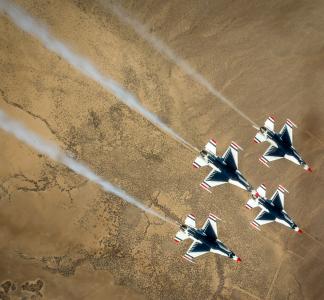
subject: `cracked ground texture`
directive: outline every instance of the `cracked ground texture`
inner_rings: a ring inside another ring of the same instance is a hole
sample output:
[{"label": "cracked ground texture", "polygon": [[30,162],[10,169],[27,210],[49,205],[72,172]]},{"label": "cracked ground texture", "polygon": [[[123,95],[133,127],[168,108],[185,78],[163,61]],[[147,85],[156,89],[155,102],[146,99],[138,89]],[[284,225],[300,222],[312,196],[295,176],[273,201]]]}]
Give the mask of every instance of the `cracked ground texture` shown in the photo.
[{"label": "cracked ground texture", "polygon": [[[172,241],[176,229],[106,193],[84,179],[41,155],[0,131],[0,294],[2,298],[88,299],[319,299],[323,293],[324,266],[322,257],[324,234],[322,194],[324,174],[321,170],[324,134],[322,124],[324,113],[322,79],[324,75],[323,1],[272,0],[268,1],[173,1],[123,0],[123,6],[187,60],[257,123],[261,124],[269,114],[277,116],[278,126],[288,117],[300,126],[295,131],[295,145],[316,170],[310,175],[288,162],[280,161],[267,170],[256,161],[265,149],[265,145],[252,145],[254,129],[163,57],[114,16],[94,1],[78,0],[16,0],[30,13],[47,24],[51,32],[91,60],[103,73],[108,74],[136,95],[144,105],[197,147],[202,147],[211,136],[217,139],[219,153],[223,153],[232,139],[245,149],[240,156],[240,168],[254,186],[265,182],[270,193],[279,183],[287,187],[286,209],[307,234],[299,236],[275,224],[262,228],[262,233],[254,231],[248,224],[256,214],[242,209],[248,197],[244,192],[229,186],[221,186],[211,194],[201,191],[198,185],[208,170],[193,171],[191,165],[194,155],[149,123],[95,83],[76,71],[62,59],[47,50],[35,39],[18,29],[4,16],[0,15],[0,107],[46,138],[56,143],[75,158],[86,163],[100,175],[129,192],[151,207],[177,220],[183,220],[187,213],[194,213],[200,227],[210,211],[223,219],[219,224],[220,238],[244,260],[239,265],[221,257],[206,255],[198,259],[194,266],[180,259],[190,243],[176,247]],[[310,130],[317,138],[309,137]]]}]

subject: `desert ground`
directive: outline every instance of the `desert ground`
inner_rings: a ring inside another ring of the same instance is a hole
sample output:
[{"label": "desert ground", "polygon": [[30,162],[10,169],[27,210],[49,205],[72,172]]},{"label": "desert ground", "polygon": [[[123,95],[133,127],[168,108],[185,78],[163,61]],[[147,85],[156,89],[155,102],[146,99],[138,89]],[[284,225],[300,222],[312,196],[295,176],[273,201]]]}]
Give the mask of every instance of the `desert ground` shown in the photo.
[{"label": "desert ground", "polygon": [[247,211],[244,207],[249,194],[233,186],[222,185],[209,194],[198,186],[209,170],[194,170],[191,165],[196,155],[164,133],[99,85],[73,68],[63,59],[48,50],[35,38],[21,30],[4,14],[0,14],[0,108],[92,168],[97,173],[154,209],[178,221],[193,213],[201,227],[210,211],[223,219],[218,224],[219,238],[242,258],[240,265],[226,258],[210,254],[199,257],[194,265],[181,258],[191,243],[185,241],[177,247],[172,241],[177,228],[137,209],[41,154],[0,130],[0,299],[321,299],[324,292],[324,208],[322,196],[323,189],[324,109],[324,2],[319,0],[309,1],[277,0],[262,1],[126,0],[119,2],[130,15],[141,22],[197,70],[257,124],[262,124],[269,115],[275,115],[278,130],[288,117],[299,126],[294,132],[295,145],[315,171],[309,174],[288,161],[275,161],[268,170],[257,160],[267,146],[252,143],[255,131],[249,123],[157,51],[101,2],[81,0],[14,0],[23,8],[46,25],[49,31],[88,59],[101,71],[118,82],[140,99],[141,103],[192,144],[201,149],[210,137],[217,140],[220,155],[233,140],[245,149],[239,156],[239,168],[254,186],[265,183],[270,195],[280,183],[290,191],[285,200],[286,210],[304,231],[302,236],[277,224],[265,225],[260,233],[249,225],[259,210]]}]

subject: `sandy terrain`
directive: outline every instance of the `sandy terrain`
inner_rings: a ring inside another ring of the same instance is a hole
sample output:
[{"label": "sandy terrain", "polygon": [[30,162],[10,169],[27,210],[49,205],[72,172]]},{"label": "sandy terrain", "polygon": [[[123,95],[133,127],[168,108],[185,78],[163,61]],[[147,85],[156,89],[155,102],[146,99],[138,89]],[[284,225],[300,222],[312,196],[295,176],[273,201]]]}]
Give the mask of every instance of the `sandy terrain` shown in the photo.
[{"label": "sandy terrain", "polygon": [[219,223],[220,238],[243,259],[241,265],[216,255],[204,255],[193,266],[180,258],[190,243],[176,247],[172,242],[175,228],[138,210],[29,148],[1,131],[0,180],[0,299],[146,299],[319,299],[324,291],[324,267],[322,253],[324,245],[324,207],[322,203],[324,128],[320,125],[324,118],[323,93],[324,59],[324,1],[312,1],[123,1],[124,7],[187,60],[249,116],[260,125],[269,114],[277,116],[278,128],[288,116],[300,126],[295,131],[295,145],[315,170],[311,175],[287,161],[274,162],[268,170],[257,161],[267,146],[252,144],[254,130],[251,125],[193,81],[181,70],[162,56],[110,12],[92,1],[64,0],[18,0],[19,4],[47,25],[51,32],[71,45],[75,51],[87,57],[103,72],[118,81],[137,96],[143,104],[199,149],[211,136],[217,139],[221,154],[233,139],[245,149],[240,158],[240,169],[254,186],[265,183],[270,194],[280,182],[290,191],[286,199],[286,209],[306,233],[300,236],[276,224],[267,225],[259,233],[248,225],[258,211],[246,211],[243,206],[248,198],[246,193],[232,186],[221,186],[211,194],[199,189],[199,183],[209,170],[192,171],[194,154],[166,135],[97,84],[75,70],[64,60],[45,49],[39,41],[20,30],[4,15],[0,15],[0,107],[93,168],[96,172],[156,209],[179,221],[192,212],[196,217],[201,226],[210,211],[225,220]]}]

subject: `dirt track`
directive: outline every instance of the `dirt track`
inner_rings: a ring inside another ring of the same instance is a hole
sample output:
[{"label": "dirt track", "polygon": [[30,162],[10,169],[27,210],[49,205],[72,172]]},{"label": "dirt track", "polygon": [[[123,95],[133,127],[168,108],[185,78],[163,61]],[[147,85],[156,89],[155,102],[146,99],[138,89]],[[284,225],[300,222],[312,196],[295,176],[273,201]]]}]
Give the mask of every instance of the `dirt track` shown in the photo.
[{"label": "dirt track", "polygon": [[[175,228],[143,213],[35,152],[13,138],[0,131],[1,152],[0,159],[0,283],[10,279],[18,288],[9,292],[12,296],[40,295],[22,288],[23,282],[41,280],[45,285],[39,290],[44,299],[261,299],[319,299],[324,292],[323,281],[324,271],[322,253],[324,244],[322,190],[323,179],[322,158],[324,135],[323,122],[324,28],[324,1],[232,1],[123,1],[123,6],[190,63],[256,122],[261,124],[269,114],[277,116],[278,128],[288,116],[299,126],[295,131],[295,145],[315,170],[311,175],[286,161],[275,162],[268,170],[257,161],[267,146],[253,144],[254,129],[151,47],[108,11],[90,1],[29,1],[17,1],[35,17],[42,20],[56,36],[72,45],[75,51],[87,57],[100,69],[138,96],[144,105],[197,147],[202,147],[211,136],[217,139],[219,153],[223,153],[232,139],[244,148],[239,161],[242,173],[255,185],[265,183],[270,194],[280,182],[290,191],[286,199],[286,210],[307,234],[300,236],[276,224],[265,226],[260,234],[248,225],[258,211],[246,211],[243,206],[247,199],[247,193],[226,184],[208,194],[198,187],[208,170],[193,171],[191,163],[194,155],[120,102],[98,85],[70,67],[64,60],[49,52],[35,39],[21,31],[4,16],[0,15],[0,107],[93,168],[96,172],[153,207],[178,220],[193,212],[201,226],[210,211],[225,220],[219,223],[220,238],[242,258],[243,262],[238,265],[222,257],[206,255],[198,259],[196,265],[187,264],[181,257],[190,243],[176,247],[172,242]],[[318,138],[309,137],[308,131]]]}]

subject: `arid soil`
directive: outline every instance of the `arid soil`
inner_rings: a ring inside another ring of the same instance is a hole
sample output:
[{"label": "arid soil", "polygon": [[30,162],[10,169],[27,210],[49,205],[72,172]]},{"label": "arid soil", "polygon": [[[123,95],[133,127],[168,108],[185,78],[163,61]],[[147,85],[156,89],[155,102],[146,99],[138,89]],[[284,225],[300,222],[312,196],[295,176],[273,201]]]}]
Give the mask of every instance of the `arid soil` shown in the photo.
[{"label": "arid soil", "polygon": [[324,292],[324,248],[323,192],[324,100],[324,1],[307,1],[278,0],[268,1],[188,1],[136,0],[122,1],[124,8],[198,70],[238,107],[260,125],[270,114],[276,117],[278,130],[288,116],[298,125],[294,137],[296,147],[315,170],[310,175],[288,161],[273,162],[269,170],[258,162],[258,158],[266,148],[266,144],[256,145],[252,143],[255,132],[252,126],[160,54],[106,8],[94,1],[78,0],[16,0],[32,15],[46,24],[50,32],[70,45],[77,52],[89,58],[103,73],[119,82],[138,97],[145,106],[196,147],[201,148],[211,137],[216,138],[220,155],[233,139],[245,149],[239,156],[240,169],[253,185],[266,184],[270,195],[280,183],[289,190],[285,203],[287,211],[306,233],[299,235],[277,224],[265,225],[259,233],[249,225],[259,210],[245,211],[244,205],[248,198],[248,193],[229,185],[219,186],[210,195],[198,187],[208,170],[193,170],[192,165],[195,155],[126,106],[96,83],[71,67],[67,62],[49,51],[36,39],[20,30],[5,15],[0,15],[0,108],[46,138],[58,144],[77,159],[86,163],[99,174],[155,209],[176,220],[183,220],[188,213],[194,213],[200,227],[210,211],[223,219],[218,225],[220,239],[242,258],[242,264],[211,254],[201,256],[193,266],[181,258],[190,244],[186,241],[178,247],[171,242],[177,228],[139,210],[36,152],[0,130],[0,299],[287,299],[320,299]]}]

